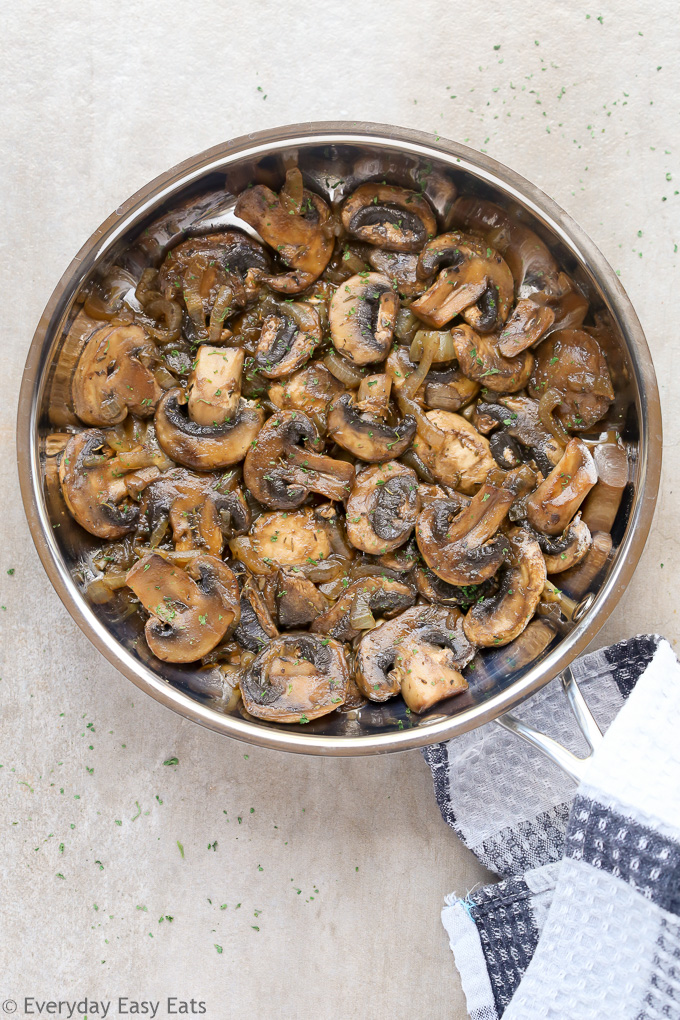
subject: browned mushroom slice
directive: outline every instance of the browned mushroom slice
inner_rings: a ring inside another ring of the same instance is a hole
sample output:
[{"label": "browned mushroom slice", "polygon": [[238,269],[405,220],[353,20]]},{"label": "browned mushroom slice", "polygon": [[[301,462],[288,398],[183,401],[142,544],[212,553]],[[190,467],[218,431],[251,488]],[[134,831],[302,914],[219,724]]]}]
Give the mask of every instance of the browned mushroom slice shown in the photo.
[{"label": "browned mushroom slice", "polygon": [[321,274],[330,260],[334,245],[330,210],[319,196],[302,187],[302,175],[296,167],[287,171],[285,184],[278,195],[264,185],[256,185],[241,193],[235,207],[236,215],[254,227],[267,244],[276,250],[280,260],[292,271],[279,275],[263,275],[261,280],[274,290],[290,294],[298,293],[310,286]]},{"label": "browned mushroom slice", "polygon": [[525,499],[526,516],[529,523],[539,531],[549,535],[561,534],[566,528],[588,493],[597,481],[597,472],[593,458],[585,444],[578,437],[570,440],[560,461],[536,490]]},{"label": "browned mushroom slice", "polygon": [[324,422],[328,404],[343,391],[343,386],[328,370],[324,364],[315,361],[298,370],[284,381],[274,383],[269,387],[268,394],[270,401],[283,410],[300,410],[313,417],[322,416]]},{"label": "browned mushroom slice", "polygon": [[417,316],[435,327],[443,326],[461,312],[466,321],[479,333],[489,333],[506,322],[514,296],[514,286],[511,272],[499,253],[475,237],[457,232],[451,232],[441,235],[428,243],[421,253],[418,266],[418,275],[424,280],[440,270],[439,275],[428,291],[412,303],[410,308]]},{"label": "browned mushroom slice", "polygon": [[329,311],[329,323],[334,347],[355,365],[361,365],[383,361],[390,350],[396,318],[399,307],[399,299],[387,278],[377,273],[355,275],[337,288],[331,301]]},{"label": "browned mushroom slice", "polygon": [[349,673],[342,645],[330,638],[323,639],[307,634],[293,634],[273,640],[256,658],[241,678],[240,685],[245,708],[252,716],[272,722],[283,723],[306,723],[332,712],[345,702]]},{"label": "browned mushroom slice", "polygon": [[414,254],[389,251],[379,248],[373,248],[367,255],[370,266],[377,272],[387,277],[396,291],[404,298],[413,298],[422,294],[427,288],[428,282],[419,279],[417,275],[418,256]]},{"label": "browned mushroom slice", "polygon": [[329,557],[332,551],[327,528],[324,523],[312,509],[307,508],[293,512],[278,511],[264,513],[256,520],[251,533],[251,543],[256,553],[266,562],[270,562],[282,567],[301,565],[310,562],[318,562]]},{"label": "browned mushroom slice", "polygon": [[575,599],[581,599],[589,590],[593,583],[605,566],[611,554],[613,543],[611,535],[605,532],[593,533],[591,546],[585,557],[573,567],[558,576],[559,585],[563,592]]},{"label": "browned mushroom slice", "polygon": [[152,552],[145,556],[128,572],[127,583],[150,615],[145,626],[145,636],[150,649],[160,659],[172,662],[194,662],[209,652],[219,643],[230,628],[238,623],[240,616],[238,584],[231,570],[218,558],[207,555],[197,556],[185,570]]},{"label": "browned mushroom slice", "polygon": [[525,387],[530,377],[534,362],[532,354],[526,350],[512,358],[504,357],[498,350],[495,337],[479,335],[468,326],[461,326],[452,330],[452,334],[455,351],[462,371],[467,377],[480,383],[490,390],[505,393],[517,391]]},{"label": "browned mushroom slice", "polygon": [[279,637],[279,632],[272,618],[266,600],[256,585],[255,579],[249,578],[244,585],[240,597],[240,621],[234,633],[235,640],[243,647],[253,652],[258,653],[269,644],[272,639]]},{"label": "browned mushroom slice", "polygon": [[518,301],[512,313],[500,333],[498,340],[498,349],[501,355],[511,358],[532,346],[542,337],[553,324],[555,320],[555,313],[548,305],[539,305],[527,297]]},{"label": "browned mushroom slice", "polygon": [[199,347],[189,381],[188,411],[190,419],[198,425],[211,426],[232,418],[237,414],[241,395],[241,376],[244,359],[244,350],[237,348],[223,348],[204,344]]},{"label": "browned mushroom slice", "polygon": [[356,680],[362,693],[372,701],[383,702],[401,691],[409,710],[421,714],[437,702],[468,689],[461,671],[474,656],[474,649],[463,633],[461,612],[457,609],[431,606],[417,606],[407,610],[395,619],[383,623],[362,638],[357,654]]},{"label": "browned mushroom slice", "polygon": [[152,416],[162,392],[151,369],[159,360],[157,349],[139,325],[106,325],[95,331],[81,354],[73,379],[72,389],[74,409],[79,419],[89,425],[111,426],[124,420],[129,411],[140,417]]},{"label": "browned mushroom slice", "polygon": [[201,471],[208,471],[236,464],[243,459],[260,432],[264,418],[263,409],[242,398],[233,416],[223,415],[216,425],[200,425],[189,418],[181,402],[182,392],[178,387],[165,393],[156,410],[155,424],[158,441],[165,452],[180,464]]},{"label": "browned mushroom slice", "polygon": [[377,463],[398,457],[408,449],[416,433],[416,420],[412,415],[406,415],[396,426],[389,425],[374,413],[360,413],[361,403],[365,406],[367,401],[356,403],[351,394],[345,393],[335,399],[329,408],[327,421],[328,435],[340,446],[364,461],[371,463]]},{"label": "browned mushroom slice", "polygon": [[540,414],[543,424],[555,433],[556,425],[562,440],[567,434],[565,429],[584,430],[589,428],[603,417],[614,397],[614,393],[606,360],[597,340],[582,329],[558,330],[541,344],[532,376],[528,388],[531,395],[540,400]]},{"label": "browned mushroom slice", "polygon": [[480,647],[490,647],[506,645],[522,632],[533,615],[539,603],[547,577],[545,562],[538,542],[525,530],[515,528],[506,536],[511,552],[511,562],[505,571],[497,594],[475,604],[465,616],[464,625],[465,634],[472,643]]},{"label": "browned mushroom slice", "polygon": [[257,346],[255,356],[255,365],[262,375],[270,379],[278,378],[289,374],[302,365],[311,357],[316,346],[321,340],[321,327],[318,314],[314,307],[303,302],[292,302],[283,306],[276,314],[270,315],[264,320],[260,340]]},{"label": "browned mushroom slice", "polygon": [[134,475],[126,475],[126,469],[108,446],[103,432],[96,430],[87,430],[70,437],[63,452],[59,467],[59,479],[63,496],[70,513],[85,530],[101,538],[115,539],[135,529],[139,516],[139,506],[129,500]]},{"label": "browned mushroom slice", "polygon": [[496,573],[509,550],[505,535],[496,535],[518,493],[511,488],[484,484],[467,507],[460,511],[454,500],[435,500],[426,507],[419,516],[416,529],[416,537],[421,554],[432,571],[443,580],[454,585],[478,584]]},{"label": "browned mushroom slice", "polygon": [[368,630],[375,626],[374,615],[390,617],[413,605],[415,601],[415,595],[411,587],[404,582],[386,577],[366,577],[353,582],[331,608],[313,622],[310,628],[312,632],[326,634],[344,642],[351,641],[363,631]]},{"label": "browned mushroom slice", "polygon": [[[248,297],[254,297],[258,288],[253,279],[259,274],[266,274],[272,269],[269,255],[260,243],[241,231],[229,230],[219,233],[212,233],[188,238],[168,252],[158,274],[158,285],[165,298],[172,299],[183,289],[187,269],[196,256],[203,256],[208,267],[221,269],[224,273],[237,275],[243,283]],[[211,280],[205,279],[203,283],[211,290]]]},{"label": "browned mushroom slice", "polygon": [[[247,486],[255,497],[266,506],[276,509],[291,509],[300,505],[312,490],[331,499],[344,500],[349,494],[354,474],[353,466],[344,461],[335,460],[318,452],[323,445],[315,426],[307,416],[299,412],[282,411],[269,418],[260,432],[244,463],[244,478]],[[308,448],[301,443],[310,443]]]},{"label": "browned mushroom slice", "polygon": [[480,598],[484,598],[495,590],[493,579],[478,585],[454,585],[444,581],[426,566],[421,565],[417,566],[414,574],[417,591],[429,602],[440,605],[457,606],[469,606]]},{"label": "browned mushroom slice", "polygon": [[325,613],[329,606],[329,602],[313,583],[299,574],[281,570],[279,574],[276,595],[278,622],[280,627],[287,628],[300,628],[308,625]]},{"label": "browned mushroom slice", "polygon": [[462,416],[443,410],[428,411],[425,417],[434,428],[443,434],[443,443],[437,448],[421,431],[419,422],[417,437],[412,441],[414,450],[438,482],[455,487],[465,494],[472,494],[485,479],[495,463],[489,447],[489,442]]},{"label": "browned mushroom slice", "polygon": [[579,513],[568,526],[562,536],[552,539],[538,532],[536,536],[544,556],[548,574],[554,574],[561,573],[571,568],[584,559],[590,549],[592,542],[591,532]]},{"label": "browned mushroom slice", "polygon": [[518,440],[523,446],[528,448],[542,472],[547,475],[551,469],[559,462],[564,452],[564,447],[542,424],[539,417],[539,403],[522,395],[502,396],[497,404],[481,403],[477,404],[477,413],[489,418],[502,425],[509,436]]},{"label": "browned mushroom slice", "polygon": [[380,555],[395,549],[406,541],[415,524],[420,507],[417,476],[413,470],[395,460],[364,469],[357,477],[347,504],[346,525],[349,540],[355,548],[374,555]]},{"label": "browned mushroom slice", "polygon": [[437,233],[436,219],[426,199],[413,191],[390,185],[369,183],[360,186],[344,201],[342,209],[342,222],[347,232],[360,240],[390,251],[403,252],[419,252],[425,243]]}]

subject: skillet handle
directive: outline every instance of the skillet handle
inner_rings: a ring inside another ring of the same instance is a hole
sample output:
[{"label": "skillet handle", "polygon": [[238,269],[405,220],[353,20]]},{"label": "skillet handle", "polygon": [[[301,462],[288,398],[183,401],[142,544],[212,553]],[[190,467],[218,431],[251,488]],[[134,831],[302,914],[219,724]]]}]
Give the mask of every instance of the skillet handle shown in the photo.
[{"label": "skillet handle", "polygon": [[542,752],[577,783],[581,781],[593,752],[603,740],[602,732],[589,709],[569,667],[561,674],[560,679],[571,709],[590,750],[586,757],[580,758],[569,751],[556,740],[522,721],[509,712],[496,719],[498,724],[517,735]]}]

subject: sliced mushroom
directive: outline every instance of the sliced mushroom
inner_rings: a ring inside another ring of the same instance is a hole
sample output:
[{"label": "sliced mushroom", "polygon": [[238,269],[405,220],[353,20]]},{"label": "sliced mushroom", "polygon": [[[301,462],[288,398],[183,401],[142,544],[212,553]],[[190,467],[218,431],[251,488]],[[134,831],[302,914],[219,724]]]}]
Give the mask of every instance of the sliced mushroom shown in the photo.
[{"label": "sliced mushroom", "polygon": [[444,435],[442,445],[437,449],[418,429],[418,434],[413,443],[414,450],[438,482],[455,487],[465,494],[473,494],[479,485],[483,483],[495,463],[487,440],[462,416],[443,410],[432,410],[425,415],[426,419]]},{"label": "sliced mushroom", "polygon": [[507,393],[522,389],[527,383],[531,374],[534,362],[533,356],[528,350],[511,358],[504,357],[498,350],[494,337],[480,335],[468,326],[461,326],[451,330],[455,350],[461,369],[466,376],[482,384],[489,390]]},{"label": "sliced mushroom", "polygon": [[377,414],[361,413],[351,393],[345,393],[335,399],[329,408],[327,421],[328,435],[340,446],[364,461],[371,463],[377,463],[398,457],[408,449],[416,433],[416,419],[408,414],[394,426],[385,423]]},{"label": "sliced mushroom", "polygon": [[[354,474],[353,466],[344,461],[335,460],[316,451],[322,448],[323,444],[313,423],[306,415],[299,412],[282,411],[270,417],[259,433],[256,443],[247,455],[244,466],[244,479],[252,494],[266,506],[277,509],[291,509],[300,505],[312,490],[331,499],[344,500],[349,494]],[[303,441],[309,443],[311,449],[302,446]]]},{"label": "sliced mushroom", "polygon": [[369,183],[360,186],[344,201],[342,209],[342,222],[347,232],[360,240],[390,251],[401,252],[418,252],[428,240],[437,233],[436,218],[425,198],[413,191],[387,184]]},{"label": "sliced mushroom", "polygon": [[490,418],[503,426],[509,436],[516,439],[530,450],[539,468],[546,474],[558,463],[564,452],[564,447],[542,424],[539,417],[539,403],[524,396],[514,395],[501,397],[497,404],[481,403],[477,404],[477,413]]},{"label": "sliced mushroom", "polygon": [[346,522],[348,539],[355,548],[374,555],[380,555],[395,549],[406,541],[415,524],[420,507],[417,476],[413,470],[395,460],[387,463],[366,468],[357,477],[347,504]]},{"label": "sliced mushroom", "polygon": [[454,585],[444,581],[426,566],[421,565],[417,566],[414,574],[417,591],[429,602],[440,605],[457,606],[469,606],[480,598],[484,598],[490,593],[494,591],[494,581],[490,580],[478,585]]},{"label": "sliced mushroom", "polygon": [[357,654],[356,680],[362,693],[372,701],[383,702],[400,692],[411,712],[422,713],[438,702],[468,688],[461,671],[474,656],[474,648],[463,633],[461,612],[457,609],[431,606],[417,606],[407,610],[395,619],[385,622],[362,638]]},{"label": "sliced mushroom", "polygon": [[610,556],[613,546],[613,541],[611,535],[605,532],[593,533],[591,547],[584,558],[572,568],[559,575],[559,585],[563,592],[575,599],[581,599],[590,589],[593,583],[605,566]]},{"label": "sliced mushroom", "polygon": [[310,507],[293,512],[278,511],[264,513],[256,520],[251,533],[251,543],[256,553],[266,562],[270,562],[282,567],[289,567],[323,560],[330,556],[332,551],[328,530],[323,521]]},{"label": "sliced mushroom", "polygon": [[233,465],[241,461],[257,439],[264,420],[264,411],[254,403],[241,399],[232,419],[225,417],[220,424],[202,425],[190,420],[181,402],[182,389],[174,388],[166,393],[157,407],[155,418],[156,435],[163,450],[178,463],[199,471],[208,471]]},{"label": "sliced mushroom", "polygon": [[556,424],[561,437],[566,441],[566,429],[579,430],[588,429],[605,415],[614,397],[614,393],[607,363],[598,341],[582,329],[558,330],[541,344],[536,363],[528,388],[530,395],[540,400],[540,415],[544,425],[554,432]]},{"label": "sliced mushroom", "polygon": [[321,340],[321,327],[318,313],[312,305],[302,302],[291,302],[281,307],[278,313],[267,317],[263,324],[261,335],[255,354],[255,365],[263,376],[270,379],[279,378],[290,373],[308,361],[317,345]]},{"label": "sliced mushroom", "polygon": [[308,625],[329,609],[329,602],[313,583],[302,576],[291,571],[281,571],[279,574],[276,595],[277,610],[279,626],[285,628],[300,628]]},{"label": "sliced mushroom", "polygon": [[[241,231],[229,230],[219,233],[214,233],[192,237],[182,242],[168,252],[158,274],[158,285],[166,299],[172,299],[183,289],[187,268],[197,256],[203,256],[208,267],[217,266],[226,274],[236,274],[243,283],[248,297],[254,297],[259,288],[255,281],[256,275],[268,273],[271,269],[271,261],[269,255],[260,243]],[[206,279],[204,283],[210,287],[210,281]]]},{"label": "sliced mushroom", "polygon": [[101,538],[116,539],[136,528],[139,515],[139,505],[130,501],[130,477],[107,443],[104,433],[98,430],[87,430],[70,437],[63,452],[59,467],[59,479],[63,496],[70,513],[81,526],[90,533]]},{"label": "sliced mushroom", "polygon": [[525,500],[526,517],[530,524],[539,531],[549,535],[562,534],[585,498],[597,481],[597,472],[593,458],[585,444],[579,438],[573,438],[568,443],[561,459],[542,483]]},{"label": "sliced mushroom", "polygon": [[258,653],[269,644],[272,639],[279,637],[279,632],[273,620],[263,594],[259,591],[253,578],[249,578],[244,585],[240,597],[240,621],[234,633],[234,637],[241,646],[252,652]]},{"label": "sliced mushroom", "polygon": [[267,244],[276,250],[280,259],[292,271],[279,275],[262,275],[261,280],[276,291],[292,294],[302,292],[321,275],[332,255],[334,244],[330,210],[319,196],[302,187],[302,174],[296,167],[287,171],[285,183],[279,195],[264,185],[256,185],[241,193],[235,207],[235,214],[255,228]]},{"label": "sliced mushroom", "polygon": [[428,290],[411,304],[410,308],[421,320],[440,328],[460,313],[470,325],[479,333],[489,333],[506,322],[514,296],[514,286],[511,272],[500,254],[477,238],[458,232],[451,232],[440,235],[425,246],[419,258],[418,275],[424,280],[440,269],[438,277]]},{"label": "sliced mushroom", "polygon": [[72,387],[74,410],[79,419],[89,425],[111,426],[124,420],[130,411],[140,417],[151,417],[162,393],[151,368],[159,359],[157,348],[139,325],[105,325],[94,332],[82,352],[75,371]]},{"label": "sliced mushroom", "polygon": [[218,558],[207,555],[197,556],[185,570],[152,552],[139,560],[127,575],[127,583],[150,615],[145,626],[145,636],[150,649],[160,659],[172,662],[194,662],[212,650],[222,639],[230,628],[238,623],[240,616],[238,584],[232,571]]},{"label": "sliced mushroom", "polygon": [[192,373],[189,379],[189,388],[188,411],[191,421],[203,426],[215,426],[233,418],[238,411],[241,395],[241,376],[244,359],[244,350],[237,348],[224,348],[203,344],[198,349]]},{"label": "sliced mushroom", "polygon": [[543,553],[548,574],[555,574],[564,572],[577,564],[587,555],[592,543],[591,532],[579,513],[568,526],[562,535],[554,539],[536,532],[536,537]]},{"label": "sliced mushroom", "polygon": [[333,606],[315,619],[310,628],[312,632],[326,634],[344,642],[351,641],[363,631],[374,626],[373,614],[390,617],[413,605],[416,596],[410,586],[401,581],[385,577],[364,577],[350,584]]},{"label": "sliced mushroom", "polygon": [[390,349],[399,305],[399,299],[387,278],[379,273],[367,273],[354,276],[338,287],[334,294],[329,307],[329,324],[334,347],[355,365],[362,365],[385,360]]},{"label": "sliced mushroom", "polygon": [[506,535],[511,554],[511,562],[505,571],[497,594],[476,603],[467,613],[464,620],[464,632],[471,642],[480,647],[492,647],[506,645],[522,632],[535,612],[542,595],[547,576],[545,562],[538,542],[525,530],[515,528]]},{"label": "sliced mushroom", "polygon": [[[379,248],[374,248],[367,253],[368,262],[375,271],[387,277],[390,281],[394,290],[401,296],[405,298],[413,298],[422,294],[427,288],[427,281],[420,280],[417,275],[418,256],[414,254],[389,251]],[[355,273],[359,270],[355,269]]]},{"label": "sliced mushroom", "polygon": [[273,640],[257,657],[239,681],[245,709],[255,717],[277,723],[305,723],[332,712],[345,702],[349,673],[342,645],[330,638],[323,639],[307,634],[293,634]]},{"label": "sliced mushroom", "polygon": [[506,487],[484,484],[466,507],[461,511],[454,500],[435,500],[424,509],[417,520],[416,537],[421,554],[432,571],[449,584],[461,586],[480,583],[495,574],[509,551],[505,536],[497,533],[517,495],[511,486]]},{"label": "sliced mushroom", "polygon": [[508,357],[513,357],[537,343],[554,323],[555,319],[555,313],[549,306],[537,304],[529,298],[525,298],[518,301],[512,313],[502,329],[498,339],[498,349],[501,355]]},{"label": "sliced mushroom", "polygon": [[315,361],[293,373],[289,378],[282,382],[276,382],[267,390],[270,401],[282,410],[287,409],[303,411],[315,420],[321,415],[324,421],[328,404],[343,391],[343,386],[328,370],[322,363]]}]

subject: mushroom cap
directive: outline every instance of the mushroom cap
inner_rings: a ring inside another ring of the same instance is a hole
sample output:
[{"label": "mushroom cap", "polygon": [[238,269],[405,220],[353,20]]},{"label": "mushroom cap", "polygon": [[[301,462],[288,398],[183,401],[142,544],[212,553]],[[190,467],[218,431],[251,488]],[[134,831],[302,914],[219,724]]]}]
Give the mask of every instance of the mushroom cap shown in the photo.
[{"label": "mushroom cap", "polygon": [[538,402],[522,395],[501,396],[497,404],[481,402],[477,406],[477,413],[490,418],[503,425],[509,436],[517,439],[522,445],[530,450],[540,469],[546,474],[559,462],[564,451],[562,446],[540,421]]},{"label": "mushroom cap", "polygon": [[99,430],[91,429],[72,435],[68,441],[62,455],[59,467],[59,479],[64,500],[71,515],[89,533],[101,538],[116,539],[136,528],[139,515],[139,507],[127,500],[129,493],[124,476],[125,472],[117,459],[103,452],[109,449],[104,433]]},{"label": "mushroom cap", "polygon": [[497,337],[478,334],[470,326],[462,325],[451,330],[456,354],[461,370],[467,377],[480,383],[490,390],[505,393],[515,392],[525,387],[530,377],[534,364],[533,355],[527,349],[513,357],[506,357],[500,353],[497,344]]},{"label": "mushroom cap", "polygon": [[328,370],[321,362],[314,361],[295,372],[283,382],[275,382],[269,387],[268,394],[270,401],[283,410],[287,409],[303,411],[308,414],[325,414],[329,402],[343,391],[343,386]]},{"label": "mushroom cap", "polygon": [[280,277],[269,275],[262,278],[271,288],[294,294],[305,289],[319,277],[330,260],[334,245],[334,239],[330,224],[331,213],[325,202],[317,195],[305,189],[301,192],[301,202],[286,200],[286,187],[301,185],[300,170],[294,169],[287,172],[286,183],[279,196],[264,185],[256,185],[241,193],[235,207],[235,214],[256,229],[265,242],[275,249],[284,264],[299,272]]},{"label": "mushroom cap", "polygon": [[230,628],[238,623],[240,616],[238,583],[232,571],[218,558],[207,555],[198,555],[185,570],[153,552],[139,560],[127,574],[127,583],[150,615],[145,626],[145,636],[150,649],[160,659],[173,662],[194,662],[211,651],[222,639]]},{"label": "mushroom cap", "polygon": [[328,558],[332,552],[330,540],[327,529],[322,519],[309,507],[294,512],[278,511],[263,513],[256,521],[251,530],[251,541],[256,553],[266,562],[271,562],[281,567],[297,566],[313,561],[317,562]]},{"label": "mushroom cap", "polygon": [[274,640],[260,653],[239,680],[245,709],[252,715],[263,720],[281,723],[305,723],[332,712],[345,702],[349,672],[342,645],[331,638],[321,638],[306,633],[298,634],[292,633]]},{"label": "mushroom cap", "polygon": [[420,508],[420,499],[417,476],[412,469],[397,461],[391,461],[366,468],[357,475],[347,506],[346,521],[348,539],[355,548],[374,555],[380,555],[396,549],[407,540],[415,524]]},{"label": "mushroom cap", "polygon": [[343,225],[348,233],[362,241],[389,251],[402,252],[419,252],[428,239],[434,236],[437,230],[436,218],[429,204],[424,197],[410,190],[387,184],[368,183],[358,187],[343,203],[341,216]]},{"label": "mushroom cap", "polygon": [[514,282],[509,268],[499,253],[476,237],[455,231],[440,235],[428,242],[419,257],[418,276],[425,280],[441,268],[437,278],[430,288],[409,307],[421,320],[440,328],[458,314],[462,314],[466,321],[480,333],[489,333],[506,321],[514,298]]},{"label": "mushroom cap", "polygon": [[448,411],[440,410],[433,410],[426,413],[426,418],[442,431],[446,433],[445,441],[441,449],[437,450],[419,433],[413,442],[413,448],[422,461],[440,483],[453,486],[466,494],[473,494],[479,485],[483,483],[495,463],[491,453],[488,440],[483,436],[462,416]]},{"label": "mushroom cap", "polygon": [[589,492],[597,482],[597,470],[592,456],[587,446],[579,438],[572,438],[567,445],[561,459],[546,478],[525,500],[526,518],[535,529],[548,535],[561,534],[565,529]]},{"label": "mushroom cap", "polygon": [[362,638],[357,651],[356,679],[361,692],[372,701],[383,702],[401,691],[408,708],[420,714],[437,702],[467,689],[467,684],[460,671],[474,656],[474,648],[463,633],[461,612],[457,609],[434,606],[414,606],[394,619],[383,623]]},{"label": "mushroom cap", "polygon": [[[260,431],[255,444],[247,454],[244,465],[244,480],[251,492],[263,505],[276,509],[292,509],[300,505],[312,491],[333,499],[344,500],[349,494],[354,474],[353,466],[344,461],[335,460],[318,452],[324,445],[313,422],[302,412],[281,411],[271,416]],[[309,447],[302,447],[303,442],[309,443]]]},{"label": "mushroom cap", "polygon": [[593,543],[590,529],[578,513],[561,536],[554,540],[540,533],[536,533],[536,537],[545,559],[547,573],[551,575],[563,572],[570,569],[584,559]]},{"label": "mushroom cap", "polygon": [[335,348],[357,366],[382,361],[387,357],[391,346],[394,328],[399,307],[399,298],[393,289],[388,278],[378,273],[368,273],[355,275],[337,288],[329,306],[329,322],[332,340]]},{"label": "mushroom cap", "polygon": [[110,325],[106,324],[93,333],[81,354],[73,377],[72,392],[75,413],[81,421],[90,425],[109,426],[124,421],[129,411],[140,417],[150,417],[163,392],[149,366],[159,360],[158,351],[140,325]]},{"label": "mushroom cap", "polygon": [[420,514],[416,529],[416,537],[419,549],[426,563],[437,576],[450,584],[461,586],[481,583],[495,574],[508,551],[504,536],[497,533],[516,497],[516,493],[510,488],[484,484],[466,507],[460,510],[455,501],[446,499],[432,501]]},{"label": "mushroom cap", "polygon": [[506,535],[512,554],[511,564],[505,570],[497,594],[475,604],[465,616],[464,625],[465,634],[472,643],[480,647],[493,647],[506,645],[522,632],[533,615],[541,598],[547,577],[545,562],[539,544],[525,529],[514,529]]},{"label": "mushroom cap", "polygon": [[200,425],[189,418],[180,402],[181,389],[175,388],[168,391],[161,400],[156,410],[155,423],[157,438],[164,451],[177,462],[198,471],[208,471],[233,465],[243,460],[259,433],[264,420],[264,411],[255,404],[241,399],[233,420],[216,425]]},{"label": "mushroom cap", "polygon": [[550,390],[556,390],[561,398],[554,411],[555,415],[568,429],[585,430],[591,427],[605,415],[614,397],[614,392],[606,359],[597,339],[581,329],[557,330],[540,345],[536,362],[528,387],[531,396],[540,399]]},{"label": "mushroom cap", "polygon": [[413,605],[415,598],[414,590],[406,583],[387,577],[377,576],[360,578],[349,585],[335,604],[315,619],[310,628],[312,632],[326,634],[344,642],[351,641],[362,632],[352,624],[352,611],[360,602],[360,608],[382,616],[390,617]]},{"label": "mushroom cap", "polygon": [[235,230],[226,231],[194,236],[183,241],[168,252],[159,270],[159,287],[166,297],[172,299],[182,287],[185,271],[196,256],[204,256],[208,262],[213,261],[226,273],[232,273],[245,280],[249,272],[255,270],[265,274],[271,270],[271,258],[260,242],[241,231]]},{"label": "mushroom cap", "polygon": [[328,435],[340,446],[364,461],[371,463],[377,463],[398,457],[408,449],[416,433],[416,419],[408,414],[395,426],[391,426],[372,416],[360,413],[351,393],[344,393],[333,401],[329,408],[327,423]]},{"label": "mushroom cap", "polygon": [[318,313],[312,305],[300,302],[283,305],[277,314],[269,315],[264,321],[255,356],[255,365],[263,376],[270,379],[279,378],[290,373],[301,366],[311,357],[316,346],[321,340],[321,327]]}]

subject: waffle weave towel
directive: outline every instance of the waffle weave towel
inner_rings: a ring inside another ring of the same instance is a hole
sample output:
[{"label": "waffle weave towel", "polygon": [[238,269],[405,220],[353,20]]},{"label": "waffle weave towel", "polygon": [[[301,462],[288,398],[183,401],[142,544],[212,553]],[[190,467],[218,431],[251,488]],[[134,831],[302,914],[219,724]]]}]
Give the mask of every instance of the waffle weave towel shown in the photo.
[{"label": "waffle weave towel", "polygon": [[[486,866],[504,878],[461,899],[448,896],[442,917],[461,977],[471,1020],[641,1020],[680,1017],[680,667],[668,643],[657,636],[641,636],[583,657],[572,665],[573,673],[605,735],[579,788],[539,752],[493,723],[424,752],[433,774],[436,796],[444,818]],[[515,714],[557,739],[578,755],[588,751],[558,682],[552,682]]]}]

